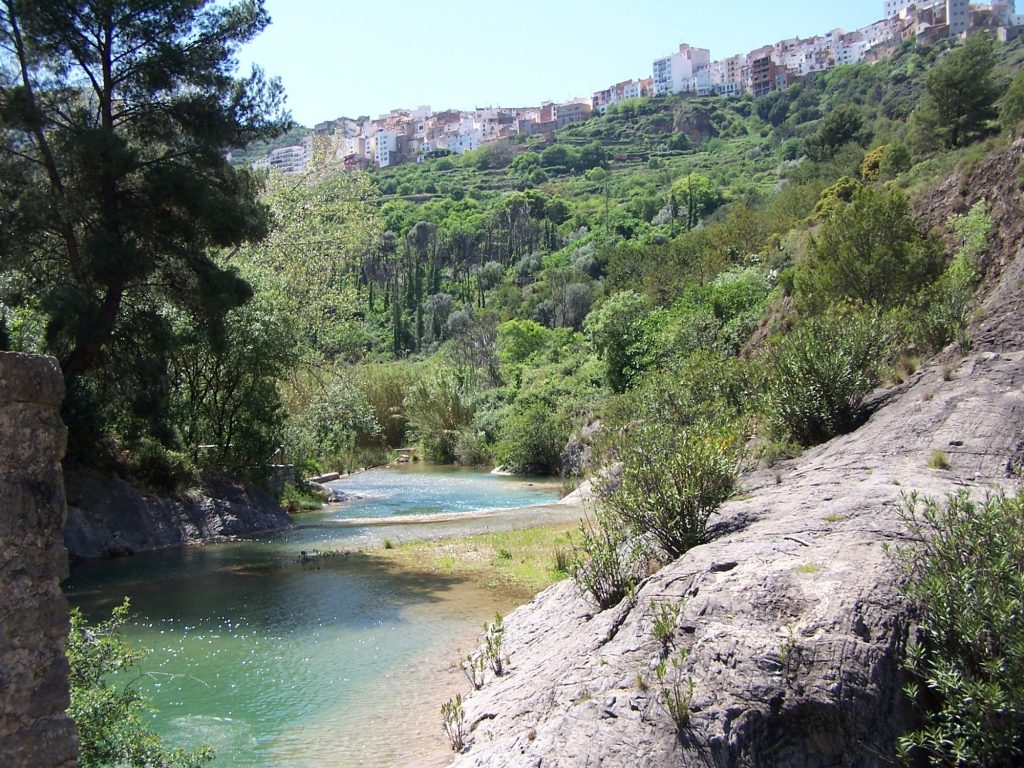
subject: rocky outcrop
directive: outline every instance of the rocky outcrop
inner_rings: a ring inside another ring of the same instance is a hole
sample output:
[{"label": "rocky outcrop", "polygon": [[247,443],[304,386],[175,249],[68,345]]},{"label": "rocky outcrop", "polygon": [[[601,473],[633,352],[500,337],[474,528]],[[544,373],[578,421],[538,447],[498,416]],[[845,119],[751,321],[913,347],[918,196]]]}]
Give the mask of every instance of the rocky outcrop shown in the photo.
[{"label": "rocky outcrop", "polygon": [[[1007,466],[1024,432],[1024,352],[975,354],[949,372],[937,366],[918,374],[856,433],[841,437],[784,466],[747,479],[747,499],[726,504],[716,522],[717,536],[643,582],[634,600],[602,613],[568,581],[553,587],[505,619],[504,648],[511,658],[510,672],[467,698],[466,716],[473,729],[471,747],[455,766],[698,765],[721,766],[881,766],[904,722],[899,659],[909,626],[885,543],[900,543],[904,530],[896,507],[911,489],[937,497],[964,487],[988,490],[1008,486]],[[688,727],[679,732],[659,702],[661,688],[653,670],[664,655],[688,654],[679,674],[695,684]],[[683,606],[668,649],[653,636],[654,606],[664,602]],[[952,467],[942,472],[926,468],[932,451],[944,450]]]},{"label": "rocky outcrop", "polygon": [[[999,234],[987,259],[986,295],[972,329],[976,351],[958,359],[952,351],[899,387],[872,398],[876,410],[860,429],[807,452],[801,458],[745,478],[743,498],[726,504],[714,521],[714,538],[642,582],[634,599],[602,612],[568,581],[551,588],[505,619],[503,649],[510,657],[509,671],[466,698],[465,709],[470,744],[453,766],[668,766],[824,768],[834,766],[869,768],[891,765],[895,739],[907,725],[900,661],[912,622],[885,545],[905,543],[906,531],[897,508],[912,490],[938,498],[966,488],[976,495],[1019,488],[1024,452],[1024,259],[1020,249],[1019,187],[1015,169],[1024,152],[1024,140],[980,166]],[[678,673],[682,691],[693,681],[688,723],[679,729],[660,702],[664,687],[654,672],[660,660],[685,654]],[[654,637],[653,627],[660,603],[682,606],[667,647]],[[961,182],[955,206],[931,214],[937,223],[982,196]],[[933,451],[943,451],[951,466],[943,471],[928,468]]]},{"label": "rocky outcrop", "polygon": [[58,413],[63,394],[63,380],[55,359],[0,352],[0,498],[4,504],[0,519],[0,765],[10,768],[55,768],[75,765],[77,741],[73,722],[64,714],[69,702],[68,667],[63,653],[68,631],[68,607],[58,584],[67,574],[67,555],[60,535],[66,509],[60,463],[65,450],[66,432]]},{"label": "rocky outcrop", "polygon": [[125,481],[93,472],[68,471],[67,481],[68,515],[63,538],[71,557],[84,559],[127,554],[206,541],[215,541],[285,528],[291,525],[291,518],[265,490],[220,476],[205,476],[201,488],[188,493],[185,498],[175,499],[146,495]]}]

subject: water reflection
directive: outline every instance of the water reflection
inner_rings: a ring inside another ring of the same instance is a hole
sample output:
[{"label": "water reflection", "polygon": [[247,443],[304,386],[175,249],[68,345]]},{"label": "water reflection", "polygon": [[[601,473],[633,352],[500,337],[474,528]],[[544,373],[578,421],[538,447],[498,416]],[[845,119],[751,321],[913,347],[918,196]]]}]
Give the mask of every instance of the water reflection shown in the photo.
[{"label": "water reflection", "polygon": [[[139,685],[159,709],[152,725],[176,744],[210,743],[219,751],[216,766],[325,765],[389,765],[439,739],[434,703],[400,729],[388,728],[388,739],[380,737],[382,724],[409,712],[409,696],[440,696],[452,672],[437,658],[450,652],[454,637],[470,642],[482,621],[511,607],[507,599],[446,574],[396,570],[386,561],[367,555],[341,554],[362,547],[379,547],[383,538],[413,538],[520,524],[566,512],[542,507],[478,520],[463,516],[432,526],[339,527],[330,523],[353,518],[455,513],[542,504],[557,497],[557,488],[465,471],[416,469],[368,472],[338,483],[339,488],[364,498],[303,517],[292,531],[245,541],[168,551],[79,566],[65,586],[70,601],[97,618],[129,595],[136,618],[129,631],[130,640],[152,650]],[[302,559],[303,550],[331,552],[330,556]]]}]

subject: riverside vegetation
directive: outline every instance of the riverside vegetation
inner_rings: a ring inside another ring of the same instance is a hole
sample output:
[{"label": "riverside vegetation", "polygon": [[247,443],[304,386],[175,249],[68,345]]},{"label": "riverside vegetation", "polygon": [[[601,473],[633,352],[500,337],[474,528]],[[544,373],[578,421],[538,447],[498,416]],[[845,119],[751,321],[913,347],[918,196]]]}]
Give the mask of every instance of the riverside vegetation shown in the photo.
[{"label": "riverside vegetation", "polygon": [[[926,355],[971,344],[966,331],[992,225],[985,202],[949,219],[942,231],[925,231],[914,213],[914,200],[953,169],[971,165],[1012,140],[1024,119],[1024,48],[984,37],[926,47],[908,41],[884,62],[838,68],[762,99],[666,98],[634,100],[546,139],[534,137],[369,173],[341,173],[330,146],[318,146],[310,171],[300,178],[261,177],[226,163],[224,153],[293,128],[281,108],[281,88],[258,71],[235,79],[233,53],[268,22],[260,4],[167,3],[153,19],[136,0],[120,0],[119,12],[92,2],[80,17],[8,2],[0,10],[0,31],[22,74],[2,87],[0,347],[57,355],[66,376],[70,462],[98,465],[162,493],[185,494],[209,471],[246,475],[259,483],[279,446],[299,474],[378,463],[393,449],[417,444],[430,461],[504,465],[513,472],[581,476],[601,467],[597,508],[578,534],[571,569],[602,609],[623,600],[646,570],[706,540],[715,510],[733,491],[744,467],[786,456],[854,428],[865,418],[863,399],[880,383],[905,377]],[[688,686],[666,667],[661,675],[682,726]],[[462,741],[461,703],[453,703],[445,717]],[[88,79],[96,97],[82,103],[71,84]],[[171,43],[157,47],[148,31],[154,18]]]}]

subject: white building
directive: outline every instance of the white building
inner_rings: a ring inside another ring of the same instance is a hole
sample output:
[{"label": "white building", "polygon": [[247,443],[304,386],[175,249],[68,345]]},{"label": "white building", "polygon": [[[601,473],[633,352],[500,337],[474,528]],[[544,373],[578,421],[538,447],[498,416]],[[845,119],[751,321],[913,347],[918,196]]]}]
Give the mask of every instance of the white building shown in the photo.
[{"label": "white building", "polygon": [[302,144],[278,148],[270,153],[268,160],[269,167],[282,173],[290,175],[300,174],[304,172],[309,159],[309,144],[308,140]]},{"label": "white building", "polygon": [[458,154],[477,149],[482,145],[482,134],[477,128],[469,128],[444,136],[437,144],[438,148],[447,149],[452,152]]},{"label": "white building", "polygon": [[387,167],[394,161],[393,155],[397,154],[398,146],[398,134],[381,128],[369,141],[373,162],[382,168]]},{"label": "white building", "polygon": [[695,48],[687,44],[681,44],[678,51],[666,57],[659,58],[653,62],[653,90],[655,95],[679,93],[689,88],[696,71],[708,67],[711,63],[710,53],[708,49]]},{"label": "white building", "polygon": [[946,21],[949,28],[949,32],[950,36],[958,36],[966,34],[970,25],[970,15],[969,0],[946,0]]}]

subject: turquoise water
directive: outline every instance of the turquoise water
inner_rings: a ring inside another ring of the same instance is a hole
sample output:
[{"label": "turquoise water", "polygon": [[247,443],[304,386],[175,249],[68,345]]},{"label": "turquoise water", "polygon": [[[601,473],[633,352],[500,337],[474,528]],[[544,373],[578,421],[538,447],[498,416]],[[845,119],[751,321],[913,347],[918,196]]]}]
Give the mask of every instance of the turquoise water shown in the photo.
[{"label": "turquoise water", "polygon": [[[173,744],[210,743],[219,753],[214,766],[428,765],[441,744],[437,706],[461,688],[450,663],[469,650],[482,621],[510,608],[507,599],[445,574],[392,571],[380,558],[341,554],[362,547],[372,551],[386,538],[402,540],[514,525],[516,515],[531,522],[559,513],[548,507],[475,518],[464,513],[550,503],[558,497],[557,487],[462,470],[412,468],[371,471],[341,481],[337,487],[364,498],[301,517],[295,530],[250,540],[167,551],[78,566],[64,588],[71,602],[96,619],[128,595],[135,619],[126,633],[130,641],[151,650],[136,683],[158,709],[151,725]],[[418,525],[363,525],[353,520],[402,521],[412,515],[444,517],[445,523]],[[302,551],[330,553],[308,560]]]}]

